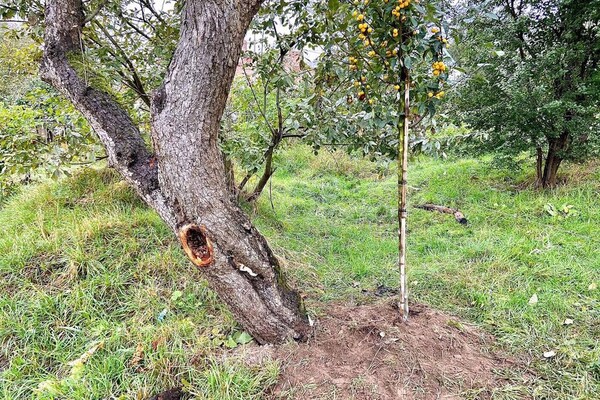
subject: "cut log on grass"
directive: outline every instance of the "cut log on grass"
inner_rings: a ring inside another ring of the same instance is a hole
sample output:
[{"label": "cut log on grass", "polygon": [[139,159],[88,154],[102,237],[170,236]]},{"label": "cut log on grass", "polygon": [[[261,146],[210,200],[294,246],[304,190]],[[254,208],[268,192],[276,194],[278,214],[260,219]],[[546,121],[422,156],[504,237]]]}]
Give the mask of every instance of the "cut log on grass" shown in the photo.
[{"label": "cut log on grass", "polygon": [[457,222],[463,225],[467,225],[468,221],[465,217],[462,212],[457,209],[449,208],[449,207],[431,204],[424,204],[415,206],[415,208],[423,209],[429,211],[435,211],[439,212],[453,215]]}]

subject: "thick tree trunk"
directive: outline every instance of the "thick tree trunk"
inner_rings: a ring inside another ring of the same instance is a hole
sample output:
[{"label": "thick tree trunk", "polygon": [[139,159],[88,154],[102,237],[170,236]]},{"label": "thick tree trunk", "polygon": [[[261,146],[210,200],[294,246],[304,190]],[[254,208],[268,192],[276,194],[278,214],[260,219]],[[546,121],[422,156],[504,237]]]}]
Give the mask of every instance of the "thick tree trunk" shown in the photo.
[{"label": "thick tree trunk", "polygon": [[557,183],[557,174],[559,167],[563,160],[555,154],[548,154],[545,164],[544,170],[541,181],[541,187],[545,189],[555,187]]},{"label": "thick tree trunk", "polygon": [[[567,149],[569,145],[570,134],[566,130],[557,138],[549,139],[549,146],[544,165],[540,180],[538,171],[538,186],[545,189],[555,187],[557,183],[557,172],[563,160],[562,155]],[[539,152],[538,157],[539,159]]]},{"label": "thick tree trunk", "polygon": [[177,235],[190,260],[200,269],[212,288],[229,307],[238,321],[260,343],[277,343],[288,339],[305,340],[310,330],[299,295],[287,287],[281,273],[279,264],[265,240],[231,198],[217,136],[220,122],[248,25],[259,7],[261,0],[187,0],[184,7],[180,39],[162,87],[152,95],[152,135],[155,154],[149,152],[132,120],[106,95],[86,86],[67,62],[67,53],[80,52],[79,39],[82,25],[81,0],[50,0],[47,5],[46,22],[46,49],[42,68],[44,78],[64,93],[89,120],[106,147],[111,163],[135,188],[150,206],[156,209]]}]

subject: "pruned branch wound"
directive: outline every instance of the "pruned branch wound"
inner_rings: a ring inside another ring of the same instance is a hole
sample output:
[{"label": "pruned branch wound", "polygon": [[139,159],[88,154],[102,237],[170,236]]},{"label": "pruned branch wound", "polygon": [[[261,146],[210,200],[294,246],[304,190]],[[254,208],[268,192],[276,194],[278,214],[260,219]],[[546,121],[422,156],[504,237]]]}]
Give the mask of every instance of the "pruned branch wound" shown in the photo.
[{"label": "pruned branch wound", "polygon": [[214,251],[212,243],[208,237],[206,229],[204,226],[200,226],[193,224],[188,224],[179,229],[179,237],[184,250],[191,261],[198,267],[208,267],[214,262]]}]

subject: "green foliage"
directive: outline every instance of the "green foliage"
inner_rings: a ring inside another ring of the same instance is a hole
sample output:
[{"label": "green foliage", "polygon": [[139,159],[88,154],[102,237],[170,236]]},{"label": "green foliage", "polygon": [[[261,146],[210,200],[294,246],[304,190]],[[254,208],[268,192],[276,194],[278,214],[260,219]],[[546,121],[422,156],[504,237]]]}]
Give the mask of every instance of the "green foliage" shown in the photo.
[{"label": "green foliage", "polygon": [[83,35],[86,47],[85,60],[88,64],[87,72],[90,79],[96,79],[99,85],[107,86],[121,94],[122,104],[129,105],[140,99],[147,104],[150,92],[158,87],[162,81],[179,36],[179,12],[181,6],[170,0],[156,6],[153,2],[121,1],[96,1],[88,6],[88,13],[100,10],[84,30]]},{"label": "green foliage", "polygon": [[4,39],[0,45],[0,71],[3,77],[0,86],[0,201],[17,189],[19,184],[30,182],[40,177],[49,176],[56,178],[68,172],[73,163],[92,162],[104,152],[97,144],[87,123],[68,101],[58,96],[56,92],[40,81],[37,75],[37,64],[39,60],[39,48],[18,30],[8,29],[0,31]]},{"label": "green foliage", "polygon": [[[43,5],[29,0],[9,0],[0,7],[0,19],[24,19],[25,23],[10,27],[0,26],[0,75],[3,79],[0,83],[0,169],[2,173],[0,180],[1,196],[5,196],[16,183],[27,182],[45,172],[54,177],[67,172],[72,163],[93,162],[102,153],[85,122],[72,106],[39,81],[37,74],[41,51],[43,21]],[[161,82],[178,37],[180,3],[166,1],[159,7],[152,2],[93,1],[85,3],[86,24],[82,35],[83,57],[73,57],[72,64],[87,84],[109,93],[128,111],[143,133],[149,134],[149,92]]]},{"label": "green foliage", "polygon": [[[573,0],[524,0],[516,2],[491,1],[478,4],[472,3],[462,16],[462,36],[456,51],[456,56],[467,71],[466,80],[452,101],[463,120],[475,129],[490,135],[479,150],[492,151],[513,160],[523,151],[534,153],[539,148],[549,159],[554,152],[560,160],[582,161],[600,153],[600,121],[598,113],[600,106],[600,24],[600,2]],[[566,145],[561,145],[561,135],[567,136]]]},{"label": "green foliage", "polygon": [[444,61],[452,63],[445,49],[450,28],[437,2],[356,1],[352,2],[332,2],[335,12],[328,18],[323,46],[324,51],[317,68],[315,83],[317,96],[313,102],[318,123],[312,138],[315,148],[330,144],[343,146],[351,152],[359,151],[373,159],[396,159],[398,150],[398,123],[404,113],[399,109],[403,95],[405,78],[410,74],[411,88],[411,142],[415,143],[426,140],[429,128],[435,124],[433,117],[440,101],[443,97],[449,70]]},{"label": "green foliage", "polygon": [[[271,92],[265,99],[266,108],[256,104],[250,88],[244,78],[238,77],[234,82],[230,95],[227,108],[222,119],[222,127],[220,136],[222,151],[246,174],[260,169],[264,162],[264,154],[271,142],[272,136],[267,121],[276,122],[276,114],[274,97]],[[261,107],[268,119],[263,118],[261,114]],[[256,86],[260,86],[259,81]]]},{"label": "green foliage", "polygon": [[22,35],[21,31],[14,29],[9,29],[0,25],[0,101],[13,102],[18,99],[28,90],[33,77],[37,74],[38,66],[41,53],[38,45]]},{"label": "green foliage", "polygon": [[304,52],[305,48],[319,43],[318,33],[324,28],[322,17],[316,10],[323,10],[326,6],[310,3],[309,7],[299,6],[299,1],[269,1],[253,22],[251,28],[253,33],[249,38],[238,68],[238,77],[234,82],[225,114],[222,121],[221,146],[229,160],[234,162],[244,177],[238,189],[242,190],[248,179],[259,174],[258,182],[247,198],[254,199],[260,194],[276,168],[277,154],[286,141],[293,138],[309,140],[316,125],[312,88],[312,71],[307,67]]},{"label": "green foliage", "polygon": [[[151,1],[115,1],[93,0],[83,4],[86,21],[82,34],[82,46],[85,50],[84,56],[76,60],[72,60],[74,65],[88,84],[111,94],[117,99],[144,128],[148,121],[149,93],[161,83],[176,45],[179,32],[181,2],[173,0],[164,1],[157,4]],[[43,41],[43,4],[30,0],[7,0],[0,8],[0,19],[20,18],[26,21],[21,28],[22,34],[27,35],[40,45]]]},{"label": "green foliage", "polygon": [[69,167],[75,162],[94,162],[97,156],[103,154],[86,122],[72,107],[67,101],[56,96],[54,92],[43,85],[28,92],[17,105],[0,103],[0,191],[6,196],[13,189],[15,184],[31,181],[40,176],[50,176],[56,179],[69,171]]},{"label": "green foliage", "polygon": [[[418,2],[409,0],[397,1],[383,1],[383,6],[379,2],[367,0],[353,7],[346,8],[339,10],[348,17],[344,22],[350,27],[352,34],[349,44],[348,68],[357,94],[356,99],[372,105],[384,100],[383,108],[394,109],[404,90],[404,81],[409,80],[411,84],[411,102],[418,116],[425,117],[434,115],[436,102],[444,96],[443,88],[448,76],[448,71],[444,61],[444,51],[447,39],[442,32],[449,30],[448,24],[442,22],[444,15],[433,0],[422,5]],[[352,9],[352,18],[348,18]]]},{"label": "green foliage", "polygon": [[310,115],[312,108],[309,103],[312,96],[308,82],[302,76],[303,72],[295,72],[284,69],[280,66],[275,66],[279,71],[268,71],[263,69],[269,52],[259,55],[254,53],[253,57],[255,69],[248,65],[249,80],[239,75],[234,81],[222,121],[220,138],[222,149],[229,159],[233,160],[238,170],[244,175],[257,173],[265,165],[265,153],[273,145],[276,156],[279,146],[285,146],[284,140],[294,138],[302,139],[308,134],[306,126],[311,126]]},{"label": "green foliage", "polygon": [[[264,33],[266,38],[261,44],[261,48],[306,49],[317,48],[320,54],[310,77],[313,92],[298,100],[291,126],[303,133],[304,141],[311,144],[316,151],[325,146],[343,147],[350,153],[358,151],[376,160],[396,159],[397,151],[397,125],[401,114],[397,109],[402,92],[396,86],[402,84],[402,67],[410,69],[414,88],[411,100],[415,106],[412,111],[415,122],[412,139],[415,143],[426,137],[427,131],[435,122],[432,118],[437,104],[444,95],[443,87],[449,70],[442,62],[451,60],[444,49],[450,29],[437,2],[406,2],[400,11],[395,10],[399,2],[327,1],[274,0],[267,3],[254,26],[256,30]],[[282,34],[276,28],[283,24],[289,32]],[[358,23],[368,25],[362,33],[357,27]],[[440,68],[433,77],[433,61]],[[270,56],[269,68],[278,63]],[[364,21],[354,21],[361,11]],[[393,36],[393,29],[400,29],[398,36]],[[375,52],[372,58],[369,51]],[[365,45],[367,38],[370,44]]]}]

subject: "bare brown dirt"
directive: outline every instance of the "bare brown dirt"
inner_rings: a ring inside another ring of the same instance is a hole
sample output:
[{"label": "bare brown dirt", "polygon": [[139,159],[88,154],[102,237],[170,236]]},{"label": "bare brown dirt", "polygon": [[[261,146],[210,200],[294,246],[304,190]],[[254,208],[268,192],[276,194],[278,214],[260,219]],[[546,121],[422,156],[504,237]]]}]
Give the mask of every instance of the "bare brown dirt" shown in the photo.
[{"label": "bare brown dirt", "polygon": [[328,308],[327,315],[317,322],[315,335],[307,344],[291,344],[272,349],[272,356],[282,362],[282,368],[279,381],[269,394],[272,399],[345,399],[377,400],[398,399],[458,399],[465,398],[482,399],[489,398],[493,388],[501,387],[505,383],[494,371],[509,367],[512,363],[488,351],[492,341],[488,335],[449,316],[423,306],[413,307],[413,315],[407,323],[402,321],[397,310],[389,302],[375,305],[351,306],[335,305]]}]

